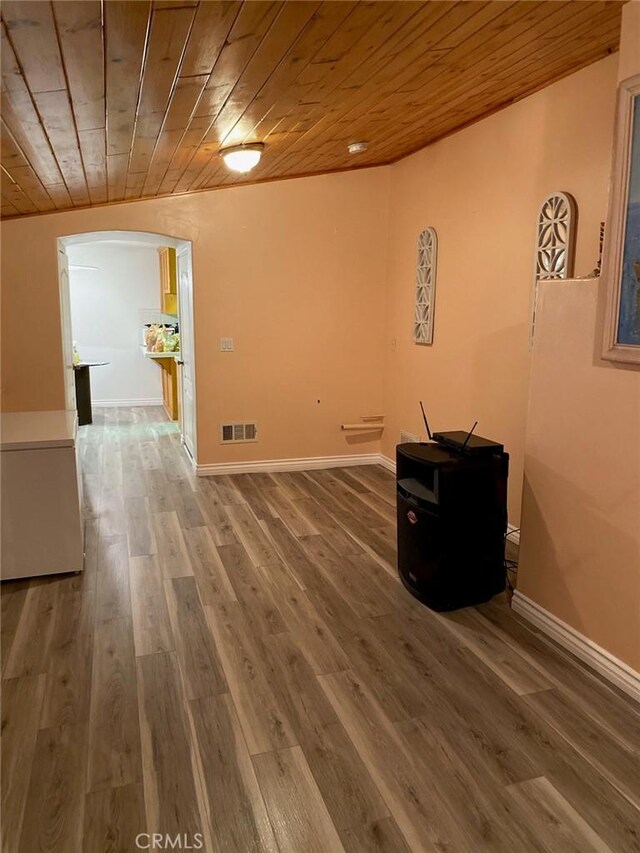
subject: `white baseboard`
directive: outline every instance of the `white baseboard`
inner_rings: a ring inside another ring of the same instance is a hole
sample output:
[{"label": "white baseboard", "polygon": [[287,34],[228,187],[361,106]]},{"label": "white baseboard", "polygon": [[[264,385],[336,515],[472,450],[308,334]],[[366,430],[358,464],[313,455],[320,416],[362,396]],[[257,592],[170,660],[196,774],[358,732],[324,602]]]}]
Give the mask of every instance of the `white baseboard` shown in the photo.
[{"label": "white baseboard", "polygon": [[158,398],[125,399],[111,400],[92,400],[92,407],[102,408],[123,407],[159,406],[163,405],[163,398]]},{"label": "white baseboard", "polygon": [[640,701],[640,675],[625,663],[569,625],[521,593],[516,590],[512,600],[512,609],[518,613],[563,647],[572,653],[637,701]]},{"label": "white baseboard", "polygon": [[358,454],[352,455],[268,460],[244,462],[197,464],[195,469],[198,476],[213,476],[225,474],[252,473],[269,473],[299,471],[366,465],[373,465],[382,464],[380,454]]},{"label": "white baseboard", "polygon": [[395,474],[396,468],[395,460],[393,460],[381,454],[379,456],[379,464],[386,469]]}]

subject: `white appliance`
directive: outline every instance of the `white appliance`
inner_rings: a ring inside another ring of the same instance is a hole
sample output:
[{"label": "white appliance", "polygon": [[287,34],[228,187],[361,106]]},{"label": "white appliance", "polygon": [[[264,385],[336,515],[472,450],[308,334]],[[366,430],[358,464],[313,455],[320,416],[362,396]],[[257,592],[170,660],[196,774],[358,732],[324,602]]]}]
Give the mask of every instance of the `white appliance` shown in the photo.
[{"label": "white appliance", "polygon": [[77,412],[56,411],[5,413],[1,415],[1,447],[0,466],[1,498],[1,555],[0,576],[3,580],[83,570],[84,555],[81,478],[77,437]]}]

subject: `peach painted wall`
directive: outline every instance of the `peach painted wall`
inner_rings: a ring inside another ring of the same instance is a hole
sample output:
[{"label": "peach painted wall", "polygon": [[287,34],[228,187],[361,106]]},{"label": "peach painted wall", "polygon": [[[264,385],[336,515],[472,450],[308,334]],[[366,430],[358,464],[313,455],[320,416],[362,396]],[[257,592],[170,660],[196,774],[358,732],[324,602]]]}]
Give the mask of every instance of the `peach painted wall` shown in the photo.
[{"label": "peach painted wall", "polygon": [[[55,239],[63,235],[102,230],[135,230],[166,234],[193,241],[194,293],[198,415],[198,461],[202,463],[379,452],[379,436],[362,440],[346,437],[339,424],[382,411],[383,320],[388,222],[388,168],[295,180],[6,221],[2,226],[2,388],[5,411],[64,408]],[[219,446],[219,424],[229,419],[255,419],[260,430],[258,444]],[[234,353],[219,352],[219,337],[234,337]]]},{"label": "peach painted wall", "polygon": [[[617,57],[611,56],[392,166],[386,340],[386,410],[388,426],[383,437],[383,454],[392,458],[401,429],[424,434],[417,400],[424,399],[433,429],[461,429],[479,421],[478,434],[503,442],[511,455],[509,513],[512,524],[519,521],[530,353],[528,348],[536,215],[543,199],[555,189],[573,193],[579,206],[576,272],[584,275],[594,268],[598,252],[599,222],[605,218],[615,96]],[[412,330],[417,234],[427,226],[435,226],[439,240],[434,339],[429,347],[412,343]]]},{"label": "peach painted wall", "polygon": [[[541,305],[541,335],[534,351],[527,430],[518,590],[640,673],[640,370],[636,367],[602,361],[603,299],[596,282],[544,286]],[[640,73],[640,1],[624,5],[618,81]]]},{"label": "peach painted wall", "polygon": [[594,347],[600,347],[601,336],[597,321],[598,280],[541,284],[531,376],[526,443],[518,592],[523,594],[640,672],[640,370],[622,368],[594,357]]},{"label": "peach painted wall", "polygon": [[618,79],[620,81],[640,72],[640,0],[629,0],[622,9],[622,24],[619,56]]}]

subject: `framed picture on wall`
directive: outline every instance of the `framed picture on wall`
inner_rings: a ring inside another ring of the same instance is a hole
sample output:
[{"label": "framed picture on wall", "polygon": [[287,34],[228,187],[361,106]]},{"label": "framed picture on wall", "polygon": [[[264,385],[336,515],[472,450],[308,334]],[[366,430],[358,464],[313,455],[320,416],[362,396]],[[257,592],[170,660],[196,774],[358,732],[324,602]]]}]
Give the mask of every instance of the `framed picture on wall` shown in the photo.
[{"label": "framed picture on wall", "polygon": [[608,360],[640,364],[640,75],[636,75],[620,83],[619,90],[607,226],[601,279],[606,299],[603,357]]}]

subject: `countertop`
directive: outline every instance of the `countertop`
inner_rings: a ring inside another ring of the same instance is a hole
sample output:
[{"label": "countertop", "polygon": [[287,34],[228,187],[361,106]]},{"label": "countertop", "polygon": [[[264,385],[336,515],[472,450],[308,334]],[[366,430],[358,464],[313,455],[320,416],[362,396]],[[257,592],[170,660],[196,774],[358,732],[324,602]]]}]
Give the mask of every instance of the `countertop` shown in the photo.
[{"label": "countertop", "polygon": [[175,358],[178,361],[181,357],[181,351],[153,352],[152,352],[141,346],[144,356],[149,358],[160,359],[164,358],[165,359]]},{"label": "countertop", "polygon": [[95,362],[91,362],[81,361],[78,363],[73,365],[74,369],[78,369],[86,367],[101,366],[109,365],[111,363],[106,361]]},{"label": "countertop", "polygon": [[77,432],[77,411],[63,410],[49,411],[3,413],[0,417],[1,443],[1,451],[26,450],[74,446]]}]

